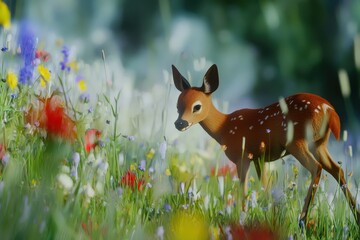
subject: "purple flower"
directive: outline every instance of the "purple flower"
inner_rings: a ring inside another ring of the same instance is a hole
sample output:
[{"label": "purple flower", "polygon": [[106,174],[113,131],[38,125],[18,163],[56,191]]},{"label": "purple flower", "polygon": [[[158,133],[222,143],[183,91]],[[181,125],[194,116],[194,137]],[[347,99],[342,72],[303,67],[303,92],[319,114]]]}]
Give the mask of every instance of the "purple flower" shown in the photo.
[{"label": "purple flower", "polygon": [[61,51],[62,55],[63,53],[63,61],[60,62],[61,70],[65,70],[69,72],[70,71],[70,67],[68,66],[69,58],[69,48],[67,46],[63,46],[62,50]]},{"label": "purple flower", "polygon": [[84,103],[88,103],[90,100],[90,94],[86,92],[82,93],[81,93],[79,97],[80,102]]},{"label": "purple flower", "polygon": [[33,72],[34,68],[34,64],[33,62],[35,58],[36,41],[34,33],[29,24],[23,22],[20,26],[19,40],[19,44],[21,51],[21,55],[23,62],[23,66],[20,70],[19,77],[19,81],[21,84],[32,83]]},{"label": "purple flower", "polygon": [[4,52],[8,51],[8,48],[7,47],[3,47],[2,46],[1,51]]},{"label": "purple flower", "polygon": [[140,171],[145,171],[146,169],[146,161],[145,160],[141,160],[140,163],[139,167],[138,167]]},{"label": "purple flower", "polygon": [[164,204],[164,209],[166,212],[170,212],[171,210],[171,205],[167,203]]},{"label": "purple flower", "polygon": [[272,131],[270,129],[266,129],[266,132],[269,133]]}]

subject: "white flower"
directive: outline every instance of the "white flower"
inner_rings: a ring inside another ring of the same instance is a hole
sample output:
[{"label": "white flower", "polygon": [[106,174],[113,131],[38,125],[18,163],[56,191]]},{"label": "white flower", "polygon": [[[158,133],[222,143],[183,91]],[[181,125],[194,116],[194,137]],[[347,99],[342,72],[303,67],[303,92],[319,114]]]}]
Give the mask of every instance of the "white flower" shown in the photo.
[{"label": "white flower", "polygon": [[186,183],[182,182],[180,184],[180,193],[183,194],[185,193],[185,184]]},{"label": "white flower", "polygon": [[160,156],[162,160],[165,160],[166,156],[167,144],[165,140],[160,144],[159,149]]},{"label": "white flower", "polygon": [[72,159],[74,163],[75,168],[77,168],[79,164],[80,160],[80,154],[78,152],[74,152],[72,156]]},{"label": "white flower", "polygon": [[93,198],[95,196],[95,192],[91,185],[89,184],[85,184],[87,185],[84,185],[82,190],[85,195],[89,198]]},{"label": "white flower", "polygon": [[208,210],[209,207],[210,197],[209,195],[206,195],[204,199],[204,204],[205,210]]},{"label": "white flower", "polygon": [[218,186],[221,197],[222,196],[224,195],[224,176],[218,176]]},{"label": "white flower", "polygon": [[257,205],[257,200],[256,191],[253,190],[251,193],[250,200],[250,206],[251,208],[255,208]]},{"label": "white flower", "polygon": [[60,173],[57,178],[57,179],[60,184],[64,189],[66,191],[70,191],[72,189],[73,185],[73,179],[72,181],[71,177],[64,173]]},{"label": "white flower", "polygon": [[118,158],[118,162],[119,166],[122,166],[124,163],[124,154],[123,153],[119,153]]},{"label": "white flower", "polygon": [[157,229],[157,233],[156,234],[159,239],[162,240],[164,239],[164,231],[165,233],[164,228],[163,226],[159,226]]}]

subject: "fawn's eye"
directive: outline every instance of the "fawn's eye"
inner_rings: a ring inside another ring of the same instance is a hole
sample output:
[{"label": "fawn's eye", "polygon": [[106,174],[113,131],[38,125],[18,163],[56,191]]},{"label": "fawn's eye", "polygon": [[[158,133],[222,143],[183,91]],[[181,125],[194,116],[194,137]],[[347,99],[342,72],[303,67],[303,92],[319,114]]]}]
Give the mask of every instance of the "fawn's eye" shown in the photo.
[{"label": "fawn's eye", "polygon": [[193,113],[200,111],[202,106],[200,105],[202,104],[196,104],[193,108]]}]

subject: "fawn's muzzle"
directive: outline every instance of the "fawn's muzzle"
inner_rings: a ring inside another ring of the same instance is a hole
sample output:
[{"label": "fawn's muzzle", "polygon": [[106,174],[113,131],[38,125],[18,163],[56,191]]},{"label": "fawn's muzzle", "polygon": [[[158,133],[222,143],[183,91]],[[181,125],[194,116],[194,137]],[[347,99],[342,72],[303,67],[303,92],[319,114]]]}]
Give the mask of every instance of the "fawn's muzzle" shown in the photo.
[{"label": "fawn's muzzle", "polygon": [[187,129],[189,127],[189,123],[185,120],[179,118],[179,119],[176,120],[174,124],[175,124],[175,126],[179,131],[183,131]]}]

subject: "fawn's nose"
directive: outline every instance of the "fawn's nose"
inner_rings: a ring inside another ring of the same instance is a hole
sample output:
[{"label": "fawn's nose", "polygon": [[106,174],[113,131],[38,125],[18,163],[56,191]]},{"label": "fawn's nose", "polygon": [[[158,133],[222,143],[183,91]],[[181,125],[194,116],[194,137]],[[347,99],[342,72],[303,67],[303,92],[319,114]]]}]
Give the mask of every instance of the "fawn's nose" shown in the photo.
[{"label": "fawn's nose", "polygon": [[176,120],[175,123],[174,122],[176,128],[180,131],[184,130],[185,129],[189,126],[188,122],[184,120],[179,118],[179,119]]}]

